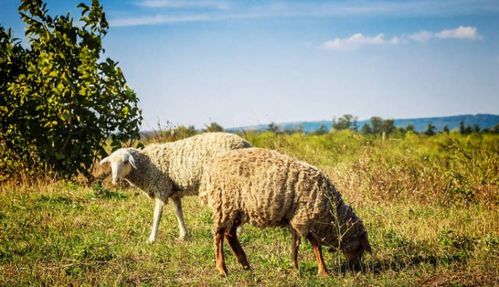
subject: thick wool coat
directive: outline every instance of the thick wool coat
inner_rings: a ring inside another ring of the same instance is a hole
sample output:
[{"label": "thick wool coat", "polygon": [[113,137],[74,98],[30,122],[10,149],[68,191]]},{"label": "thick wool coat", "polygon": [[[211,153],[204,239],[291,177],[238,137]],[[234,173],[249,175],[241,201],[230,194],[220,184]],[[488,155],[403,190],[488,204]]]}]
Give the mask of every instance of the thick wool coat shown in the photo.
[{"label": "thick wool coat", "polygon": [[209,167],[205,169],[200,189],[200,197],[213,209],[213,220],[215,230],[229,228],[234,224],[240,224],[249,223],[258,227],[288,226],[292,228],[302,237],[306,238],[310,236],[321,244],[333,247],[348,248],[349,239],[356,239],[365,232],[364,226],[351,207],[344,203],[341,195],[323,172],[313,166],[290,157],[271,150],[257,148],[250,148],[226,152],[214,158]]},{"label": "thick wool coat", "polygon": [[206,133],[175,142],[158,144],[152,144],[141,150],[129,148],[128,150],[132,155],[134,159],[136,167],[130,171],[126,178],[131,184],[141,189],[145,192],[152,198],[159,198],[165,200],[170,197],[182,197],[186,195],[197,195],[201,177],[204,168],[216,154],[230,150],[251,147],[247,141],[237,135],[228,133]]}]

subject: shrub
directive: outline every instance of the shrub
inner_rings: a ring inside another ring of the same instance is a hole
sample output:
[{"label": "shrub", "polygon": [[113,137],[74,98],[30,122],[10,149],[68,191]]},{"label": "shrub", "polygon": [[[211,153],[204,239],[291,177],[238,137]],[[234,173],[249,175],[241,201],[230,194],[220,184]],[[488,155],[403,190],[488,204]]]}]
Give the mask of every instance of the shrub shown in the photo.
[{"label": "shrub", "polygon": [[138,99],[133,90],[128,86],[121,70],[115,61],[109,58],[101,61],[103,51],[102,39],[107,33],[108,26],[103,9],[98,0],[93,0],[91,7],[84,4],[77,5],[83,11],[77,24],[70,15],[50,17],[42,0],[36,1],[22,0],[19,9],[22,19],[26,24],[26,33],[28,48],[23,48],[18,40],[13,39],[11,33],[0,26],[0,72],[3,80],[0,86],[0,143],[0,180],[16,174],[25,173],[32,175],[43,173],[58,177],[69,178],[80,172],[87,175],[97,157],[107,154],[103,147],[110,136],[113,150],[119,147],[125,142],[138,138],[141,113],[137,105]]}]

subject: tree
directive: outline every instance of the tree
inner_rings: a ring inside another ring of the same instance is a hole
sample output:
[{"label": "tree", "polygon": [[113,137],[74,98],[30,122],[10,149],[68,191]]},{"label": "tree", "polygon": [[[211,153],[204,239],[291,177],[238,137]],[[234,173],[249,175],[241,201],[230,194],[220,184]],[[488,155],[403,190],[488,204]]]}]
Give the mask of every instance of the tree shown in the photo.
[{"label": "tree", "polygon": [[349,129],[353,128],[353,123],[354,121],[356,125],[357,118],[349,114],[345,114],[337,120],[335,119],[337,118],[333,118],[333,123],[332,125],[334,130],[340,130]]},{"label": "tree", "polygon": [[431,123],[429,123],[425,132],[424,131],[425,135],[431,136],[435,135],[435,133],[436,127]]},{"label": "tree", "polygon": [[471,127],[467,126],[463,121],[460,121],[459,128],[460,133],[466,135],[466,134],[470,134],[472,131]]},{"label": "tree", "polygon": [[[23,172],[35,164],[34,157],[29,155],[33,153],[32,147],[27,149],[26,138],[18,136],[21,132],[17,126],[11,124],[13,118],[9,114],[13,112],[8,103],[10,102],[8,94],[8,85],[21,75],[27,73],[27,61],[28,53],[21,45],[19,40],[14,38],[10,29],[6,30],[0,25],[0,181],[1,181],[17,171]],[[17,147],[23,152],[25,161],[21,160],[24,157],[18,152],[10,147]]]},{"label": "tree", "polygon": [[315,134],[320,135],[322,135],[328,133],[328,131],[325,125],[321,124],[317,130],[316,129]]},{"label": "tree", "polygon": [[279,133],[280,131],[280,129],[278,125],[273,122],[271,122],[268,126],[267,130],[274,133]]},{"label": "tree", "polygon": [[[68,178],[80,172],[87,175],[96,158],[106,154],[104,147],[106,140],[110,137],[112,149],[117,149],[124,143],[139,138],[139,127],[142,119],[141,112],[137,106],[138,99],[134,91],[128,86],[121,70],[115,61],[109,58],[103,59],[102,38],[106,35],[108,26],[103,9],[98,0],[93,0],[90,7],[82,3],[78,5],[82,12],[79,21],[75,24],[71,15],[50,17],[43,0],[22,0],[19,9],[22,20],[26,23],[26,39],[29,47],[23,48],[10,37],[9,33],[0,33],[2,72],[8,75],[1,85],[0,117],[2,121],[0,133],[0,141],[5,144],[5,153],[14,152],[25,166],[49,168],[56,176]],[[18,62],[19,68],[3,70],[3,65]],[[11,168],[6,172],[15,172]]]},{"label": "tree", "polygon": [[473,127],[473,132],[478,133],[480,133],[481,130],[479,125],[478,124],[474,124]]},{"label": "tree", "polygon": [[447,134],[449,134],[450,131],[447,125],[446,124],[443,128],[443,132]]},{"label": "tree", "polygon": [[352,130],[356,132],[358,131],[358,117],[354,117],[352,121],[351,130]]},{"label": "tree", "polygon": [[383,130],[383,121],[381,117],[373,116],[375,117],[371,117],[371,123],[372,133],[376,134],[380,134]]},{"label": "tree", "polygon": [[415,133],[415,126],[412,124],[408,124],[405,130],[408,132],[412,132]]},{"label": "tree", "polygon": [[204,131],[207,132],[223,132],[224,130],[224,128],[222,126],[215,122],[213,122],[208,125],[206,125]]},{"label": "tree", "polygon": [[382,131],[386,133],[388,136],[388,134],[392,134],[395,130],[394,120],[392,119],[386,119],[388,120],[384,120],[382,124]]},{"label": "tree", "polygon": [[367,124],[364,124],[361,130],[361,133],[364,134],[372,134],[372,130],[369,124],[365,123]]}]

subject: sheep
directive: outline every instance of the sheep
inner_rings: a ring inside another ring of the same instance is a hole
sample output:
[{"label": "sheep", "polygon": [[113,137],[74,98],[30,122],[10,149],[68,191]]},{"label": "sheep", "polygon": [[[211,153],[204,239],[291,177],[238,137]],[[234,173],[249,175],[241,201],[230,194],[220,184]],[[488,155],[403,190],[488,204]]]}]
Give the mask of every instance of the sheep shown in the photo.
[{"label": "sheep", "polygon": [[318,274],[326,277],[328,272],[324,262],[321,249],[322,245],[329,246],[334,250],[340,248],[347,258],[350,266],[359,268],[362,256],[365,251],[372,253],[365,228],[350,206],[346,205],[334,186],[322,172],[315,167],[274,151],[257,148],[248,148],[224,153],[217,156],[205,170],[201,182],[199,197],[212,209],[216,267],[221,275],[227,275],[227,269],[224,261],[223,242],[225,236],[239,263],[246,269],[250,269],[250,265],[237,237],[236,228],[240,225],[248,223],[261,228],[282,226],[290,228],[292,235],[291,255],[294,267],[298,269],[297,254],[300,238],[306,238],[311,242],[318,264]]},{"label": "sheep", "polygon": [[123,148],[119,149],[100,161],[101,166],[109,162],[112,172],[112,182],[115,186],[119,180],[124,179],[134,186],[143,190],[150,198],[155,200],[152,229],[147,243],[152,243],[156,240],[158,228],[164,205],[171,199],[174,206],[179,228],[179,239],[183,241],[187,233],[184,222],[181,201],[182,197],[188,195],[197,195],[203,168],[210,159],[217,153],[234,149],[246,148],[251,146],[246,140],[234,134],[226,133],[206,133],[175,142],[149,145],[142,150],[131,148]]}]

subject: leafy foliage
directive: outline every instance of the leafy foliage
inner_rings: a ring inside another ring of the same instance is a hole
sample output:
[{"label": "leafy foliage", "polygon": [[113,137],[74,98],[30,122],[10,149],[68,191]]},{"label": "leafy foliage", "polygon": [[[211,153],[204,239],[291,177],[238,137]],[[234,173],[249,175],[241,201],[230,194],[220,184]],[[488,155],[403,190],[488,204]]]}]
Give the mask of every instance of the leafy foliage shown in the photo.
[{"label": "leafy foliage", "polygon": [[280,128],[279,127],[276,123],[272,122],[268,125],[268,126],[267,130],[274,133],[278,133],[280,132]]},{"label": "leafy foliage", "polygon": [[224,130],[224,128],[222,126],[215,122],[211,122],[208,126],[207,124],[205,128],[203,131],[208,132],[223,132]]},{"label": "leafy foliage", "polygon": [[139,126],[142,118],[141,112],[137,106],[138,99],[135,93],[126,83],[125,77],[115,61],[109,58],[100,61],[103,53],[102,39],[107,33],[108,26],[103,9],[98,0],[93,0],[90,7],[82,3],[77,6],[81,9],[81,17],[76,24],[70,14],[62,16],[49,17],[46,5],[42,0],[22,0],[19,9],[22,20],[26,23],[26,35],[29,48],[23,48],[18,41],[12,38],[11,33],[0,26],[0,74],[3,80],[0,84],[0,114],[1,122],[0,139],[2,146],[0,153],[0,169],[3,177],[22,172],[33,175],[43,171],[52,173],[57,176],[68,178],[80,172],[86,175],[97,157],[105,155],[104,144],[110,136],[112,149],[119,148],[123,143],[139,138]]},{"label": "leafy foliage", "polygon": [[356,124],[357,118],[352,115],[348,114],[346,114],[339,118],[340,119],[333,118],[332,126],[334,130],[354,129],[356,129]]},{"label": "leafy foliage", "polygon": [[[366,135],[371,134],[381,134],[390,135],[396,132],[397,130],[393,119],[385,119],[385,120],[380,117],[376,116],[370,118],[370,123],[365,123],[362,127],[360,131],[361,133]],[[354,123],[354,128],[351,130],[357,131],[357,125],[356,120],[352,123]],[[412,126],[407,128],[410,129],[414,132],[414,126]],[[352,117],[356,119],[356,117],[349,116]],[[343,117],[348,116],[347,114]],[[334,126],[334,121],[333,124]]]},{"label": "leafy foliage", "polygon": [[[8,174],[18,170],[22,170],[31,165],[29,161],[25,162],[19,161],[20,157],[16,151],[7,147],[11,146],[18,147],[23,146],[25,155],[32,153],[32,148],[27,148],[26,139],[15,135],[21,132],[16,125],[11,125],[12,118],[16,116],[9,108],[9,98],[7,93],[8,85],[21,75],[27,73],[27,62],[29,54],[21,45],[18,39],[13,38],[11,30],[6,30],[0,26],[0,80],[0,116],[0,179],[2,179],[2,174]],[[26,157],[27,161],[32,157]]]},{"label": "leafy foliage", "polygon": [[324,126],[326,125],[320,125],[319,129],[315,132],[315,134],[322,135],[328,133],[328,131],[326,127]]},{"label": "leafy foliage", "polygon": [[425,135],[431,136],[435,135],[436,131],[436,127],[433,124],[429,123],[425,132]]}]

